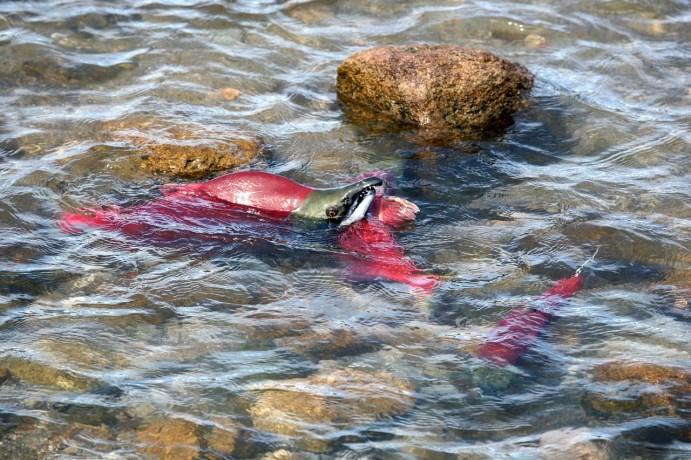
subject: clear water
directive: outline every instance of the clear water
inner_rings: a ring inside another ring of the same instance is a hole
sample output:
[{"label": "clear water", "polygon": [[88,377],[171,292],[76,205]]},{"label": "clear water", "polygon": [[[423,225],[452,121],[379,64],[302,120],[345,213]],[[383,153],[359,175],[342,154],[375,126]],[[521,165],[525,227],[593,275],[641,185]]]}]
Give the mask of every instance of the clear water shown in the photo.
[{"label": "clear water", "polygon": [[[691,369],[691,316],[688,305],[691,274],[691,110],[691,7],[687,1],[426,1],[129,1],[0,2],[0,363],[12,376],[0,386],[0,458],[217,458],[227,455],[258,458],[282,448],[302,458],[558,458],[689,458],[691,431],[688,392],[652,403],[639,402],[647,395],[669,395],[673,384],[597,381],[592,370],[602,363],[636,361]],[[387,170],[396,178],[396,193],[420,205],[419,222],[396,235],[419,265],[446,277],[438,292],[424,301],[395,283],[346,281],[329,234],[272,232],[259,244],[157,246],[102,232],[65,236],[54,224],[60,210],[86,204],[129,205],[157,197],[161,181],[130,166],[140,151],[111,135],[112,125],[139,117],[174,124],[193,122],[218,132],[241,130],[261,135],[271,151],[252,165],[319,186],[338,184],[368,170]],[[526,65],[537,77],[530,105],[502,137],[441,148],[412,145],[396,135],[373,134],[346,122],[335,98],[335,68],[349,54],[370,46],[413,42],[451,43],[484,48]],[[397,413],[320,424],[292,421],[302,435],[280,437],[251,417],[261,389],[344,369],[387,373],[410,387],[413,402]],[[516,368],[494,369],[471,353],[481,337],[510,309],[524,304],[575,269],[598,245],[602,247],[585,285]],[[146,426],[178,423],[181,433],[163,430],[164,445],[177,439],[179,451],[150,450]],[[209,435],[214,429],[233,434],[235,446],[224,450]],[[615,402],[610,410],[593,410],[593,400],[603,395]],[[217,91],[230,87],[242,92],[236,100],[222,99]],[[338,333],[352,338],[347,347],[337,343]],[[325,440],[317,447],[303,440],[312,436]]]}]

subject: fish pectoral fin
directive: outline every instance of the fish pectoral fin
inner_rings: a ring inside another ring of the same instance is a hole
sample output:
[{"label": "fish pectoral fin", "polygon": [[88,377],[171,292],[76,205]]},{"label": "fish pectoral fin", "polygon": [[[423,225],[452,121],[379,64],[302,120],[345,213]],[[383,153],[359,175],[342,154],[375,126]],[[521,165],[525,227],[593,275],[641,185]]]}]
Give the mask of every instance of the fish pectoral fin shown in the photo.
[{"label": "fish pectoral fin", "polygon": [[416,215],[420,210],[418,206],[411,202],[403,198],[394,196],[384,196],[379,199],[376,208],[375,212],[380,221],[389,226],[393,227],[397,227],[407,222],[416,220]]}]

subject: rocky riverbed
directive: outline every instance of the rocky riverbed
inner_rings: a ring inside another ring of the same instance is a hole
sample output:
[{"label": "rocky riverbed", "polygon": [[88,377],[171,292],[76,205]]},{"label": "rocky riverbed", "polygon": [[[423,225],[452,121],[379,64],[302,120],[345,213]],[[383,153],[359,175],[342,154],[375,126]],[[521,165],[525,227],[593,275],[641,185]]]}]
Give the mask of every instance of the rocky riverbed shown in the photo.
[{"label": "rocky riverbed", "polygon": [[[689,102],[689,8],[680,2],[418,1],[183,2],[126,1],[120,2],[0,2],[0,258],[0,459],[223,459],[417,458],[430,459],[549,459],[684,458],[689,456],[690,315]],[[163,183],[194,181],[243,168],[262,169],[319,187],[338,185],[369,171],[380,171],[392,180],[391,191],[421,208],[416,222],[396,230],[394,236],[414,263],[442,280],[433,294],[421,297],[398,283],[349,277],[334,231],[272,226],[227,239],[158,245],[106,231],[67,235],[56,227],[61,210],[135,205],[160,197]],[[586,283],[515,366],[495,366],[476,357],[483,338],[509,310],[529,305],[557,280],[569,275],[599,247],[598,257],[586,271]]]}]

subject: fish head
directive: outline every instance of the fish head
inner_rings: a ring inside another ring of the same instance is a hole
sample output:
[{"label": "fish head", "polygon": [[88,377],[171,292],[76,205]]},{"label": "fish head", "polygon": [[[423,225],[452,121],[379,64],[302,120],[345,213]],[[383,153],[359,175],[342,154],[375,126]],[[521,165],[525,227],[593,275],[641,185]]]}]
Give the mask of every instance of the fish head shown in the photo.
[{"label": "fish head", "polygon": [[355,183],[340,187],[325,189],[316,189],[306,198],[304,203],[293,213],[298,217],[328,221],[339,226],[347,226],[364,218],[374,200],[376,194],[375,187],[383,185],[382,179],[375,177],[369,177]]}]

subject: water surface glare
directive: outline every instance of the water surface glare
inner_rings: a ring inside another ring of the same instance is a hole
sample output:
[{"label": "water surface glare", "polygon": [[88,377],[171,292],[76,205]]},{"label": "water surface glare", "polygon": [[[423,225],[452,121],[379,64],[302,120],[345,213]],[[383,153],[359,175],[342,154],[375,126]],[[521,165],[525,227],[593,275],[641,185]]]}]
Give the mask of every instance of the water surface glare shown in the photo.
[{"label": "water surface glare", "polygon": [[[421,458],[426,459],[691,458],[691,158],[691,4],[683,0],[477,1],[223,1],[127,0],[119,1],[0,2],[0,263],[0,459],[69,458]],[[417,222],[395,235],[420,267],[445,279],[433,296],[425,299],[394,283],[348,279],[331,231],[266,225],[219,227],[215,237],[161,245],[103,231],[67,236],[54,225],[60,210],[95,205],[133,205],[158,197],[163,179],[139,169],[141,150],[127,133],[150,129],[151,136],[193,132],[219,141],[232,132],[252,133],[266,142],[267,150],[250,165],[320,187],[344,183],[366,171],[385,170],[395,179],[395,192],[421,207]],[[484,48],[527,66],[537,77],[530,104],[502,136],[445,147],[421,147],[396,134],[372,133],[346,120],[335,98],[336,66],[351,53],[371,46],[414,42],[445,43]],[[599,246],[598,260],[587,272],[586,287],[571,300],[517,367],[497,368],[474,355],[484,334],[511,309],[528,303],[582,263]]]}]

